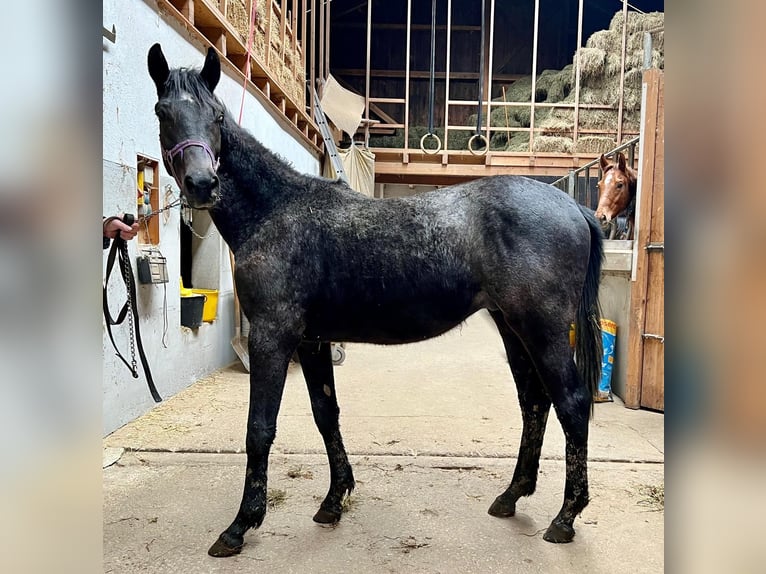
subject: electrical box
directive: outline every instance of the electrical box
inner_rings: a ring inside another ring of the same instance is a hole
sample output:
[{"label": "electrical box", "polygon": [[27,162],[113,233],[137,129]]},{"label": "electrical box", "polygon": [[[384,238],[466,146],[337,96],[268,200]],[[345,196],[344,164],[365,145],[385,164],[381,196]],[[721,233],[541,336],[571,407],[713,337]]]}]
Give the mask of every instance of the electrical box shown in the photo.
[{"label": "electrical box", "polygon": [[159,253],[155,252],[145,252],[137,257],[137,272],[139,282],[143,284],[159,284],[168,282],[167,265],[166,258]]}]

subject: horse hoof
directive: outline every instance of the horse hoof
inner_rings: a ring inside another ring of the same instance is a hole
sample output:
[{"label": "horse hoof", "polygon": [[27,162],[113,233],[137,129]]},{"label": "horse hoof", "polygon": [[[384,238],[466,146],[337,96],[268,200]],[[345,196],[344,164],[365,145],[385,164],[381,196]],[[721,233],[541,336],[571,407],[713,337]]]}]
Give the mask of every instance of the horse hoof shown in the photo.
[{"label": "horse hoof", "polygon": [[316,523],[323,524],[334,524],[339,522],[341,517],[340,513],[333,512],[320,508],[314,516],[313,519]]},{"label": "horse hoof", "polygon": [[575,532],[572,526],[562,523],[553,521],[549,527],[543,537],[544,540],[553,543],[566,543],[571,542],[574,537]]},{"label": "horse hoof", "polygon": [[230,537],[224,533],[219,536],[216,542],[212,545],[208,551],[208,554],[213,557],[229,557],[240,553],[244,543],[241,540],[238,545],[236,542],[229,543],[225,539]]},{"label": "horse hoof", "polygon": [[497,497],[493,503],[488,510],[488,514],[497,517],[510,517],[515,515],[515,503],[504,501],[501,497]]}]

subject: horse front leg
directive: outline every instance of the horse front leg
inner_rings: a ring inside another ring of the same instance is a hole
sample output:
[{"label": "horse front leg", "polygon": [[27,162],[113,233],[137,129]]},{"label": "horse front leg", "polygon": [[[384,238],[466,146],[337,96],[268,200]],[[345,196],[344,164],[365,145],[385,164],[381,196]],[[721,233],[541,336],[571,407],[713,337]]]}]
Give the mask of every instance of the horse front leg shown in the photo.
[{"label": "horse front leg", "polygon": [[330,342],[304,342],[297,349],[309,393],[314,420],[325,444],[330,470],[330,484],[328,492],[313,519],[316,523],[329,524],[337,523],[341,517],[343,498],[353,490],[355,482],[343,443],[339,427],[339,411],[335,389]]},{"label": "horse front leg", "polygon": [[276,422],[285,382],[287,366],[300,336],[280,332],[274,322],[260,324],[252,320],[249,338],[250,374],[250,391],[246,438],[247,463],[242,501],[235,519],[210,548],[208,554],[215,557],[225,557],[240,553],[244,542],[243,538],[248,529],[259,527],[265,516],[267,501],[267,481],[268,457],[276,432]]}]

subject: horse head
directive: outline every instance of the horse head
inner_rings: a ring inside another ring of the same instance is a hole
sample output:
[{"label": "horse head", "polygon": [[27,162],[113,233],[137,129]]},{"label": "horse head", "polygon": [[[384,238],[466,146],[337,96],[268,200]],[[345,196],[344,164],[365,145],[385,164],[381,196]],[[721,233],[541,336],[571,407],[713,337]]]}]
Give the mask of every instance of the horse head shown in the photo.
[{"label": "horse head", "polygon": [[600,166],[603,174],[598,183],[599,195],[599,202],[595,213],[603,228],[609,227],[614,219],[627,209],[636,192],[636,172],[628,166],[624,154],[620,151],[616,156],[616,161],[610,161],[602,154],[600,158]]},{"label": "horse head", "polygon": [[186,68],[170,70],[159,44],[154,44],[148,52],[148,68],[157,90],[158,99],[155,110],[159,123],[160,142],[164,164],[169,174],[173,176],[180,189],[182,196],[191,208],[208,209],[218,200],[219,180],[217,173],[221,143],[221,129],[226,113],[224,105],[212,94],[220,78],[221,68],[219,57],[213,48],[209,48],[203,67],[200,71]]}]

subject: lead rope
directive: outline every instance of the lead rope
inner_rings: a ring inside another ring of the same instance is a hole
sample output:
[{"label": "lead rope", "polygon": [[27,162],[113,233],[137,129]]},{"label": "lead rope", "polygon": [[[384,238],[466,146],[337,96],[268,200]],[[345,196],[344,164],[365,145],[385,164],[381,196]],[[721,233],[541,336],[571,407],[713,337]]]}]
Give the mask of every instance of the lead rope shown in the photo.
[{"label": "lead rope", "polygon": [[[157,390],[153,380],[147,358],[144,352],[140,331],[140,325],[136,304],[136,287],[128,253],[127,241],[118,234],[113,240],[107,260],[106,276],[103,291],[103,311],[108,334],[117,355],[130,370],[133,378],[139,378],[135,353],[137,346],[149,390],[155,402],[161,402],[162,399]],[[107,293],[109,280],[115,261],[119,257],[120,271],[127,293],[127,298],[116,319],[112,317],[109,307]],[[123,323],[126,318],[128,319],[131,363],[130,364],[120,352],[113,337],[111,326]],[[122,220],[127,224],[132,226],[133,220],[132,214],[126,214]],[[104,224],[114,219],[118,219],[117,216],[105,219]]]}]

